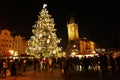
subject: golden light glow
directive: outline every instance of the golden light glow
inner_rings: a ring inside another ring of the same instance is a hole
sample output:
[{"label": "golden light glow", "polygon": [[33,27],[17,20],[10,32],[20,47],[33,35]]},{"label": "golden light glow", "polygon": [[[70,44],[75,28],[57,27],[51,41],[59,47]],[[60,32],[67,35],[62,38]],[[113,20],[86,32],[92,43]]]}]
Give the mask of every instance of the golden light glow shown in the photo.
[{"label": "golden light glow", "polygon": [[13,55],[14,54],[14,50],[9,50],[10,54]]},{"label": "golden light glow", "polygon": [[47,4],[45,4],[44,3],[43,8],[46,8],[47,6]]},{"label": "golden light glow", "polygon": [[76,52],[72,52],[71,55],[71,56],[75,56],[77,53]]},{"label": "golden light glow", "polygon": [[70,24],[67,25],[68,31],[68,38],[69,42],[71,40],[79,39],[78,29],[78,25],[74,23]]},{"label": "golden light glow", "polygon": [[55,24],[54,25],[54,20],[51,15],[48,14],[47,8],[47,4],[45,4],[44,3],[43,8],[39,14],[38,17],[38,19],[33,27],[34,29],[32,30],[33,34],[34,34],[28,42],[28,48],[27,52],[28,51],[27,53],[29,53],[35,56],[36,57],[44,57],[42,56],[46,57],[45,56],[47,57],[52,55],[55,54],[59,53],[60,50],[58,46],[58,43],[60,43],[60,39],[58,39],[56,33],[56,29],[54,28]]}]

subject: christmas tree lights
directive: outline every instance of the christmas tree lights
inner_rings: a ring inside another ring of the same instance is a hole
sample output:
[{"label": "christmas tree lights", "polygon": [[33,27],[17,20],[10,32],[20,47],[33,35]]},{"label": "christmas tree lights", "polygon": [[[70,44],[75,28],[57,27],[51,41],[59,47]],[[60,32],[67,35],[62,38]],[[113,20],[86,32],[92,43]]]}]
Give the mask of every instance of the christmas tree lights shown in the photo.
[{"label": "christmas tree lights", "polygon": [[31,55],[34,55],[36,57],[46,57],[53,56],[57,56],[61,50],[60,46],[59,48],[58,45],[60,43],[61,39],[58,39],[56,33],[57,30],[53,27],[55,26],[54,20],[51,15],[48,14],[47,5],[48,4],[44,4],[43,7],[43,8],[39,14],[38,16],[38,20],[36,22],[32,27],[33,27],[32,32],[33,32],[33,36],[31,36],[31,37],[28,41],[28,48],[27,52]]}]

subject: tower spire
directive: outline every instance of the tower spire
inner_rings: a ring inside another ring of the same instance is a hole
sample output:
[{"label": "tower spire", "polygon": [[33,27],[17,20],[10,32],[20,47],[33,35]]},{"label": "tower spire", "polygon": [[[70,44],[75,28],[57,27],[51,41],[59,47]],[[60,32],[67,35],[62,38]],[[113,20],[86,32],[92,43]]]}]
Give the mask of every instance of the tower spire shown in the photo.
[{"label": "tower spire", "polygon": [[71,14],[70,17],[69,24],[75,23],[75,19],[73,14]]}]

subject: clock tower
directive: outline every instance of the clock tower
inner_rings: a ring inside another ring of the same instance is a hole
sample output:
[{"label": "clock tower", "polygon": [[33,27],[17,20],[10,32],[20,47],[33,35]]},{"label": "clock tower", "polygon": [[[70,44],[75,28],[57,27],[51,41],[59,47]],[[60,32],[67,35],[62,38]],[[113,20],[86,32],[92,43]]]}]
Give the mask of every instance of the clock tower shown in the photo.
[{"label": "clock tower", "polygon": [[93,52],[95,48],[95,46],[94,42],[93,42],[90,40],[86,38],[81,39],[83,38],[79,38],[79,35],[78,26],[75,22],[75,20],[73,16],[70,16],[70,19],[68,23],[67,24],[68,35],[68,39],[67,50],[66,49],[67,53],[67,56],[72,56],[81,54],[79,55],[85,55],[90,54],[94,55],[94,52]]},{"label": "clock tower", "polygon": [[67,25],[68,35],[68,40],[67,51],[68,55],[72,55],[71,52],[77,52],[78,53],[80,49],[80,41],[79,37],[78,26],[75,22],[75,20],[73,16],[70,16],[70,19]]},{"label": "clock tower", "polygon": [[78,26],[75,22],[73,15],[72,17],[71,15],[69,23],[67,24],[68,34],[68,42],[72,41],[77,40],[79,39]]}]

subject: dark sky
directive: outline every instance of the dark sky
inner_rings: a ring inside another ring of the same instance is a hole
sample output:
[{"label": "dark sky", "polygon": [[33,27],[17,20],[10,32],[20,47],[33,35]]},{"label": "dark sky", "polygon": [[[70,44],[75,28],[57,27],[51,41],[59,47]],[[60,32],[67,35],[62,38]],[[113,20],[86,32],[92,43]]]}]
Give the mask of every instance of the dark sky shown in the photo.
[{"label": "dark sky", "polygon": [[88,2],[84,2],[76,0],[71,1],[69,0],[0,0],[0,29],[2,29],[6,28],[10,30],[12,35],[16,35],[20,34],[28,38],[32,35],[32,27],[35,23],[36,20],[37,22],[39,12],[41,11],[43,4],[43,3],[47,3],[47,9],[48,9],[50,16],[51,14],[55,21],[55,27],[57,30],[57,34],[59,38],[62,38],[61,45],[64,46],[67,44],[67,23],[69,20],[70,15],[73,14],[75,18],[75,22],[79,25],[79,33],[80,37],[86,37],[91,40],[95,42],[101,46],[101,47],[112,46],[119,47],[120,45],[120,32],[119,28],[120,24],[120,8],[110,4],[104,4],[101,2],[96,3]]}]

